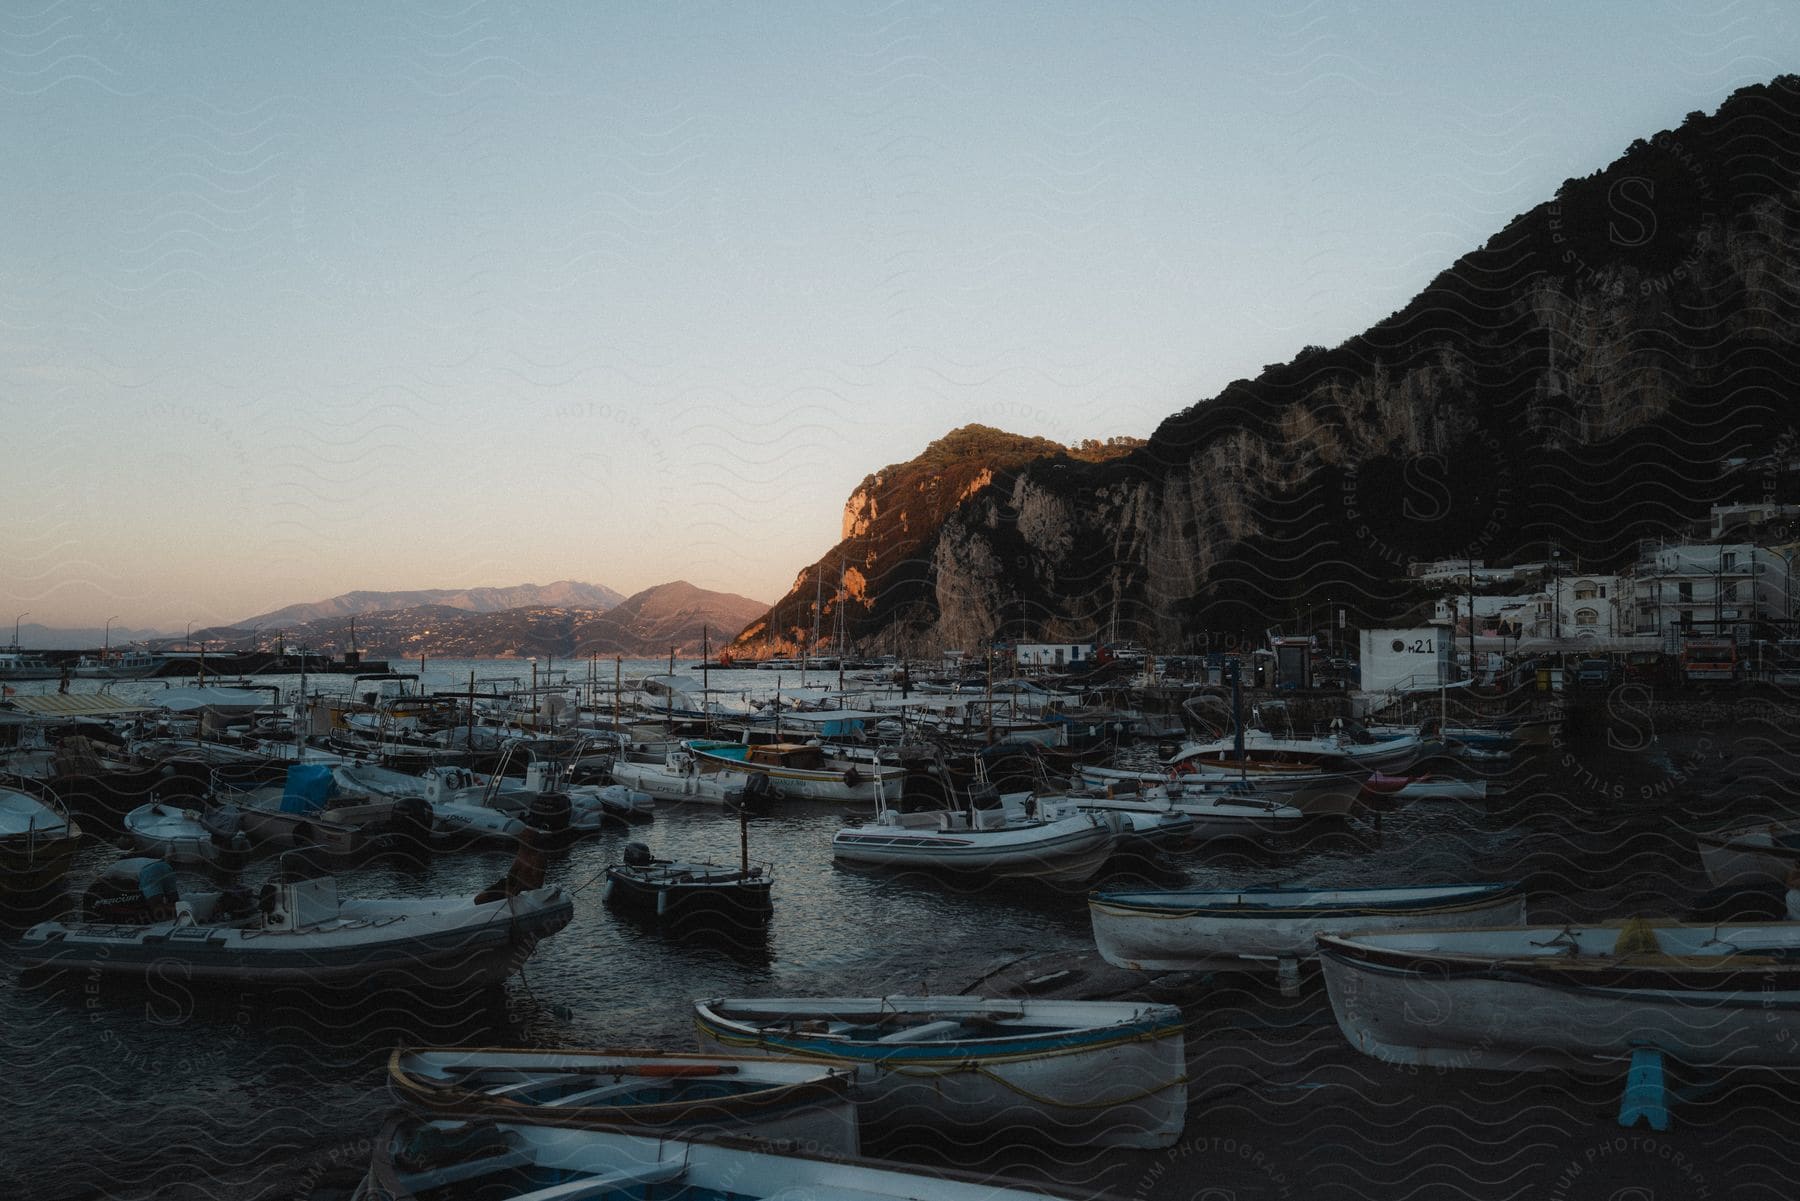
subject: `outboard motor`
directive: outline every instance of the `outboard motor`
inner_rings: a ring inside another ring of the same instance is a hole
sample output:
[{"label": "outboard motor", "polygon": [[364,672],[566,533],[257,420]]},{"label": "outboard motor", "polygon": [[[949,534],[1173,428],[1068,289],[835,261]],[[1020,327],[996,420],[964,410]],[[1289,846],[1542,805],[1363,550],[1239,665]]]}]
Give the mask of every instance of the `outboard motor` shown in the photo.
[{"label": "outboard motor", "polygon": [[83,894],[81,908],[83,919],[90,921],[130,924],[149,924],[173,917],[174,906],[180,899],[173,869],[165,862],[144,857],[134,857],[116,861],[105,870]]},{"label": "outboard motor", "polygon": [[970,805],[977,810],[994,810],[1003,808],[1003,803],[998,789],[990,784],[974,790],[970,796]]},{"label": "outboard motor", "polygon": [[741,787],[727,791],[725,798],[727,805],[746,812],[765,812],[777,795],[767,772],[758,771],[750,774]]},{"label": "outboard motor", "polygon": [[409,796],[398,799],[394,805],[388,825],[389,840],[399,849],[407,852],[420,853],[427,849],[433,826],[434,816],[431,806],[423,797]]},{"label": "outboard motor", "polygon": [[564,792],[542,792],[535,795],[525,820],[528,825],[541,832],[554,835],[566,833],[570,828],[572,805],[568,794]]},{"label": "outboard motor", "polygon": [[630,841],[623,847],[623,854],[625,865],[632,867],[649,867],[653,862],[653,857],[648,845],[638,841]]}]

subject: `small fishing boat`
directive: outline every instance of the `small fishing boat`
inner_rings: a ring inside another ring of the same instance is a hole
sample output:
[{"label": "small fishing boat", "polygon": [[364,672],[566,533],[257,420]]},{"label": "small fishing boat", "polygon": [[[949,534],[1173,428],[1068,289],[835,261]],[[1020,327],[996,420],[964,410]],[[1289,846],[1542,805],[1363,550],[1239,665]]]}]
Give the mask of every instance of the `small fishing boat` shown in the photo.
[{"label": "small fishing boat", "polygon": [[1767,881],[1785,883],[1800,864],[1800,822],[1770,822],[1700,835],[1697,841],[1702,866],[1712,883],[1719,886]]},{"label": "small fishing boat", "polygon": [[768,865],[744,862],[738,866],[654,859],[645,843],[631,842],[624,847],[624,862],[607,867],[601,899],[608,903],[649,913],[661,918],[685,922],[706,921],[727,930],[767,921],[771,912],[772,873]]},{"label": "small fishing boat", "polygon": [[647,1134],[518,1123],[429,1121],[395,1117],[377,1136],[369,1174],[359,1195],[374,1201],[442,1201],[474,1197],[500,1201],[644,1201],[652,1198],[688,1201],[1051,1201],[1072,1196],[1034,1186],[1007,1187],[987,1177],[942,1172],[933,1174],[876,1161],[844,1160],[772,1148],[767,1142],[724,1138],[692,1141]]},{"label": "small fishing boat", "polygon": [[1174,1006],[1144,1003],[993,999],[968,996],[716,999],[696,1002],[696,1025],[702,1045],[717,1045],[729,1053],[796,1057],[856,1069],[861,1101],[870,1119],[889,1131],[993,1128],[1015,1136],[1024,1130],[1064,1143],[1141,1147],[1169,1147],[1180,1136],[1187,1111],[1187,1082],[1181,1013]]},{"label": "small fishing boat", "polygon": [[1244,960],[1297,960],[1313,958],[1318,934],[1429,928],[1458,928],[1524,922],[1525,897],[1519,883],[1339,889],[1289,888],[1198,891],[1097,892],[1088,899],[1094,937],[1102,958],[1115,966],[1137,970],[1165,971],[1248,966]]},{"label": "small fishing boat", "polygon": [[882,800],[873,820],[838,830],[832,841],[834,858],[841,862],[884,868],[941,870],[1001,878],[1081,883],[1095,875],[1113,853],[1121,822],[1111,815],[1084,812],[1071,803],[1039,798],[1030,793],[1002,794],[990,789],[970,794],[967,808],[904,813]]},{"label": "small fishing boat", "polygon": [[1400,801],[1485,801],[1487,797],[1487,780],[1457,780],[1452,776],[1443,776],[1434,772],[1425,776],[1389,776],[1383,772],[1373,772],[1372,776],[1363,782],[1363,789],[1376,795]]},{"label": "small fishing boat", "polygon": [[0,787],[0,901],[39,894],[61,882],[81,837],[81,829],[51,794],[40,796],[16,789]]},{"label": "small fishing boat", "polygon": [[202,866],[242,859],[252,849],[248,838],[228,824],[210,824],[201,812],[165,802],[153,801],[125,813],[123,827],[135,846],[147,854],[180,866]]},{"label": "small fishing boat", "polygon": [[782,797],[852,803],[875,803],[888,796],[899,797],[906,777],[905,768],[858,762],[827,755],[817,742],[750,744],[709,740],[687,740],[682,746],[701,763],[717,765],[729,773],[744,775],[765,771]]},{"label": "small fishing boat", "polygon": [[[152,970],[181,972],[190,979],[245,984],[342,984],[361,987],[375,980],[410,987],[472,988],[502,980],[520,966],[538,942],[569,924],[574,904],[560,885],[538,886],[495,897],[342,900],[331,877],[266,884],[257,898],[240,888],[179,895],[171,878],[154,881],[158,893],[143,925],[126,925],[114,920],[45,921],[28,929],[21,939],[20,964],[28,972],[84,971],[99,977],[143,977]],[[143,882],[142,860],[136,860],[133,881]]]},{"label": "small fishing boat", "polygon": [[1102,791],[1071,793],[1069,800],[1093,811],[1127,809],[1140,805],[1162,806],[1189,819],[1189,837],[1194,841],[1204,842],[1222,839],[1255,839],[1299,830],[1309,815],[1286,802],[1284,794],[1264,794],[1251,785],[1233,785],[1225,788],[1191,787],[1185,777],[1159,783],[1143,784],[1131,779],[1117,780]]},{"label": "small fishing boat", "polygon": [[236,807],[243,832],[256,844],[283,848],[319,845],[334,853],[349,854],[364,850],[386,833],[404,830],[418,839],[429,835],[430,821],[416,801],[370,793],[348,793],[338,789],[333,767],[325,764],[296,764],[288,768],[283,784],[223,794]]},{"label": "small fishing boat", "polygon": [[766,772],[746,774],[729,769],[715,762],[704,760],[685,750],[672,750],[661,754],[631,751],[620,755],[610,768],[614,783],[664,801],[726,804],[733,792],[743,790],[754,780],[762,781],[758,788],[768,795],[776,793]]},{"label": "small fishing boat", "polygon": [[1363,802],[1362,785],[1367,773],[1359,771],[1324,772],[1309,767],[1280,764],[1223,765],[1188,759],[1173,768],[1144,771],[1083,765],[1077,768],[1079,784],[1085,788],[1117,788],[1120,784],[1134,782],[1141,788],[1178,788],[1184,796],[1202,796],[1206,794],[1255,795],[1296,809],[1308,817],[1347,817]]},{"label": "small fishing boat", "polygon": [[1744,924],[1655,924],[1635,919],[1617,925],[1503,928],[1321,936],[1319,943],[1326,985],[1339,1025],[1353,1046],[1373,1057],[1400,1064],[1520,1070],[1628,1060],[1639,1047],[1654,1047],[1675,1061],[1702,1066],[1800,1067],[1800,923]]},{"label": "small fishing boat", "polygon": [[389,1060],[389,1087],[396,1100],[441,1117],[485,1118],[566,1126],[624,1128],[683,1136],[730,1134],[789,1140],[831,1154],[855,1155],[860,1151],[850,1069],[772,1058],[681,1055],[652,1050],[558,1050],[477,1048],[395,1049]]}]

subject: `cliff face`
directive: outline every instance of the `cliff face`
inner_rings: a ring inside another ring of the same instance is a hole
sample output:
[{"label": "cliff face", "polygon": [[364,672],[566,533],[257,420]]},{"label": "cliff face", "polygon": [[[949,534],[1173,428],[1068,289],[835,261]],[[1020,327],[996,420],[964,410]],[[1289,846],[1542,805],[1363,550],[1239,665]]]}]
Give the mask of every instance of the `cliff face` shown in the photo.
[{"label": "cliff face", "polygon": [[[1303,624],[1330,601],[1363,622],[1391,621],[1406,604],[1400,578],[1411,560],[1467,557],[1495,561],[1545,558],[1552,548],[1593,563],[1629,561],[1637,539],[1678,531],[1720,499],[1787,499],[1788,475],[1726,470],[1727,459],[1793,453],[1800,440],[1800,410],[1792,403],[1800,329],[1800,78],[1740,90],[1715,115],[1691,114],[1679,128],[1633,144],[1620,159],[1512,221],[1483,247],[1459,259],[1401,311],[1337,348],[1313,347],[1168,418],[1144,447],[1096,463],[1048,453],[957,475],[926,504],[882,491],[891,467],[853,495],[839,552],[862,574],[851,598],[862,642],[930,650],[1000,635],[1086,636],[1111,629],[1167,649],[1199,648],[1276,624]],[[905,547],[916,563],[855,553],[875,545]],[[810,597],[810,568],[783,604]],[[827,555],[827,632],[836,562]],[[744,634],[767,637],[774,622]]]},{"label": "cliff face", "polygon": [[1070,464],[1107,461],[1142,445],[1142,440],[1121,438],[1069,448],[1046,439],[1016,435],[978,424],[951,431],[908,462],[890,465],[865,478],[845,503],[840,544],[799,574],[788,594],[742,631],[730,649],[738,654],[798,653],[812,644],[815,627],[820,647],[862,647],[868,652],[910,648],[936,626],[940,584],[934,580],[938,540],[950,515],[974,497],[1011,483],[1024,465],[1040,461]]}]

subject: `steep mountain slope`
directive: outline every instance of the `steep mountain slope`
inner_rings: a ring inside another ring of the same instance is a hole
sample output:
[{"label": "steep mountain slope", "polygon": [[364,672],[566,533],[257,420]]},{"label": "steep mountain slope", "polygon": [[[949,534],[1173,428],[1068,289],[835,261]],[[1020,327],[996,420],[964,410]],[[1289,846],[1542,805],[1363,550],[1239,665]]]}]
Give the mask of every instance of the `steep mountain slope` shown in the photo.
[{"label": "steep mountain slope", "polygon": [[744,655],[797,650],[810,643],[815,625],[814,603],[819,601],[819,645],[832,644],[842,615],[846,642],[868,642],[877,631],[895,623],[916,623],[932,606],[931,562],[938,532],[949,515],[969,497],[997,484],[1008,484],[1023,466],[1041,459],[1066,464],[1115,458],[1143,444],[1141,439],[1117,438],[1070,448],[1044,438],[1026,437],[971,423],[943,436],[910,461],[888,466],[865,478],[845,504],[840,542],[817,562],[802,570],[788,594],[742,630],[731,649]]},{"label": "steep mountain slope", "polygon": [[[1000,631],[1078,636],[1109,627],[1174,650],[1305,618],[1307,606],[1333,601],[1364,622],[1390,620],[1402,606],[1406,563],[1428,558],[1540,559],[1554,547],[1594,563],[1628,561],[1636,539],[1671,532],[1724,496],[1773,494],[1787,487],[1780,471],[1759,482],[1723,466],[1732,457],[1792,456],[1800,431],[1794,397],[1800,328],[1800,78],[1740,90],[1713,115],[1691,113],[1678,129],[1632,143],[1621,158],[1521,216],[1445,271],[1401,311],[1337,348],[1312,347],[1166,419],[1145,447],[1106,463],[1040,459],[994,474],[960,500],[938,528],[909,530],[918,561],[882,567],[907,585],[898,606],[876,594],[862,608],[884,615],[890,641],[923,649],[968,644]],[[787,629],[811,622],[781,609]]]}]

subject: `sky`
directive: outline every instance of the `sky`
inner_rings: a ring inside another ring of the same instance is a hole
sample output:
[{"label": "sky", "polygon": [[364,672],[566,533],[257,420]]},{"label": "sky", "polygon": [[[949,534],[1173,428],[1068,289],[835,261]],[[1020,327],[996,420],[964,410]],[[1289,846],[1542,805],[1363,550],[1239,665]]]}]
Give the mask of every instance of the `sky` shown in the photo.
[{"label": "sky", "polygon": [[1800,7],[1774,0],[1697,3],[938,3],[168,3],[29,0],[0,12],[0,413],[8,518],[0,524],[0,613],[58,626],[213,624],[347,591],[593,580],[629,593],[673,578],[771,601],[839,538],[843,502],[864,476],[970,421],[1064,441],[1150,433],[1164,417],[1312,344],[1334,345],[1399,308],[1436,273],[1558,187],[1739,87],[1800,68]]}]

